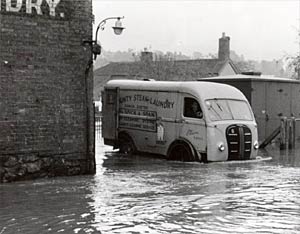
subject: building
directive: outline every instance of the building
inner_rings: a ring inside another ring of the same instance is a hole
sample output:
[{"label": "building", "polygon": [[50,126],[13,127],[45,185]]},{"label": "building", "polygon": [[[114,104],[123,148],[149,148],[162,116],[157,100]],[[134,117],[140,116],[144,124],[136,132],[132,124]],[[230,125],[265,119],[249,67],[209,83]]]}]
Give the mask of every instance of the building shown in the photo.
[{"label": "building", "polygon": [[1,108],[0,119],[0,182],[4,182],[50,176],[86,174],[95,173],[94,134],[94,130],[92,94],[93,78],[91,62],[91,50],[88,45],[83,45],[82,40],[92,40],[92,0],[57,0],[53,1],[45,0],[34,1],[12,0],[1,0],[0,5],[0,104]]},{"label": "building", "polygon": [[95,100],[99,99],[103,85],[109,80],[118,78],[135,79],[147,78],[159,80],[197,80],[198,78],[240,74],[240,71],[234,64],[230,58],[230,38],[223,33],[221,38],[219,40],[219,45],[218,58],[214,59],[179,60],[175,60],[153,59],[153,55],[151,52],[145,51],[141,53],[141,60],[136,62],[114,62],[98,69],[94,73],[94,96]]},{"label": "building", "polygon": [[[287,78],[269,77],[257,75],[233,75],[212,78],[202,79],[201,80],[227,84],[238,88],[247,98],[253,110],[258,126],[258,136],[260,143],[261,143],[270,137],[280,127],[281,121],[281,117],[283,117],[300,119],[300,81]],[[299,131],[296,131],[295,136],[298,141],[300,139],[300,135]],[[296,129],[299,129],[300,125],[298,120],[296,124]]]}]

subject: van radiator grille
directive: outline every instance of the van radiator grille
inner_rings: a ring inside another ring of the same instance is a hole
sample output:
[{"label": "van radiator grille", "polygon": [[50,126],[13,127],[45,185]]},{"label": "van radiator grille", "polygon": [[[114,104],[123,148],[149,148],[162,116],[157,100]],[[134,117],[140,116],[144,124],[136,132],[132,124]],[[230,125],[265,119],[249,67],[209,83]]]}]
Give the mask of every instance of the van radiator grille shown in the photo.
[{"label": "van radiator grille", "polygon": [[235,160],[250,159],[251,152],[252,146],[252,136],[251,131],[247,126],[243,125],[232,125],[227,128],[226,132],[226,136],[228,144],[228,151],[229,157],[228,155],[228,160]]}]

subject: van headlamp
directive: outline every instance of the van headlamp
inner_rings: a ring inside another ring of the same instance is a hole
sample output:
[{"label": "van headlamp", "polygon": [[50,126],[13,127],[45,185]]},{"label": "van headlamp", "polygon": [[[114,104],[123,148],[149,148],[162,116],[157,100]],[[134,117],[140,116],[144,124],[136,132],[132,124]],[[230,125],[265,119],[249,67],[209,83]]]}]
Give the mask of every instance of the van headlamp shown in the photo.
[{"label": "van headlamp", "polygon": [[259,147],[258,141],[255,141],[253,145],[253,146],[256,151]]},{"label": "van headlamp", "polygon": [[223,143],[220,143],[218,146],[218,148],[222,153],[225,149],[225,147]]}]

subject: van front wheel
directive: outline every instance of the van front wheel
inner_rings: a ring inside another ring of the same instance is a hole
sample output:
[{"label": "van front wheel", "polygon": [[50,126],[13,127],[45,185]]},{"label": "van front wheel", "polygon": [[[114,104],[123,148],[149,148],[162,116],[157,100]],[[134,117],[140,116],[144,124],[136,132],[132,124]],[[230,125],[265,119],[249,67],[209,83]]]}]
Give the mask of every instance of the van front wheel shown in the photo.
[{"label": "van front wheel", "polygon": [[128,136],[120,136],[119,141],[119,152],[122,153],[130,155],[134,154],[136,150],[134,143],[130,137]]},{"label": "van front wheel", "polygon": [[193,150],[187,143],[183,142],[176,142],[178,143],[174,143],[170,148],[168,152],[167,158],[168,160],[183,161],[188,162],[195,161],[195,154]]}]

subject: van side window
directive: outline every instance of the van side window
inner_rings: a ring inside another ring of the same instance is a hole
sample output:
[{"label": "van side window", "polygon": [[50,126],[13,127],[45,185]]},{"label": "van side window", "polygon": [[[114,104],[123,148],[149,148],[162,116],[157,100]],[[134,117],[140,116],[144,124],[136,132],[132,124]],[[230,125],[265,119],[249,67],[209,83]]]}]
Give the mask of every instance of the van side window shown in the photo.
[{"label": "van side window", "polygon": [[199,118],[199,119],[203,118],[203,113],[197,100],[193,98],[184,98],[184,116],[186,117],[195,118]]}]

